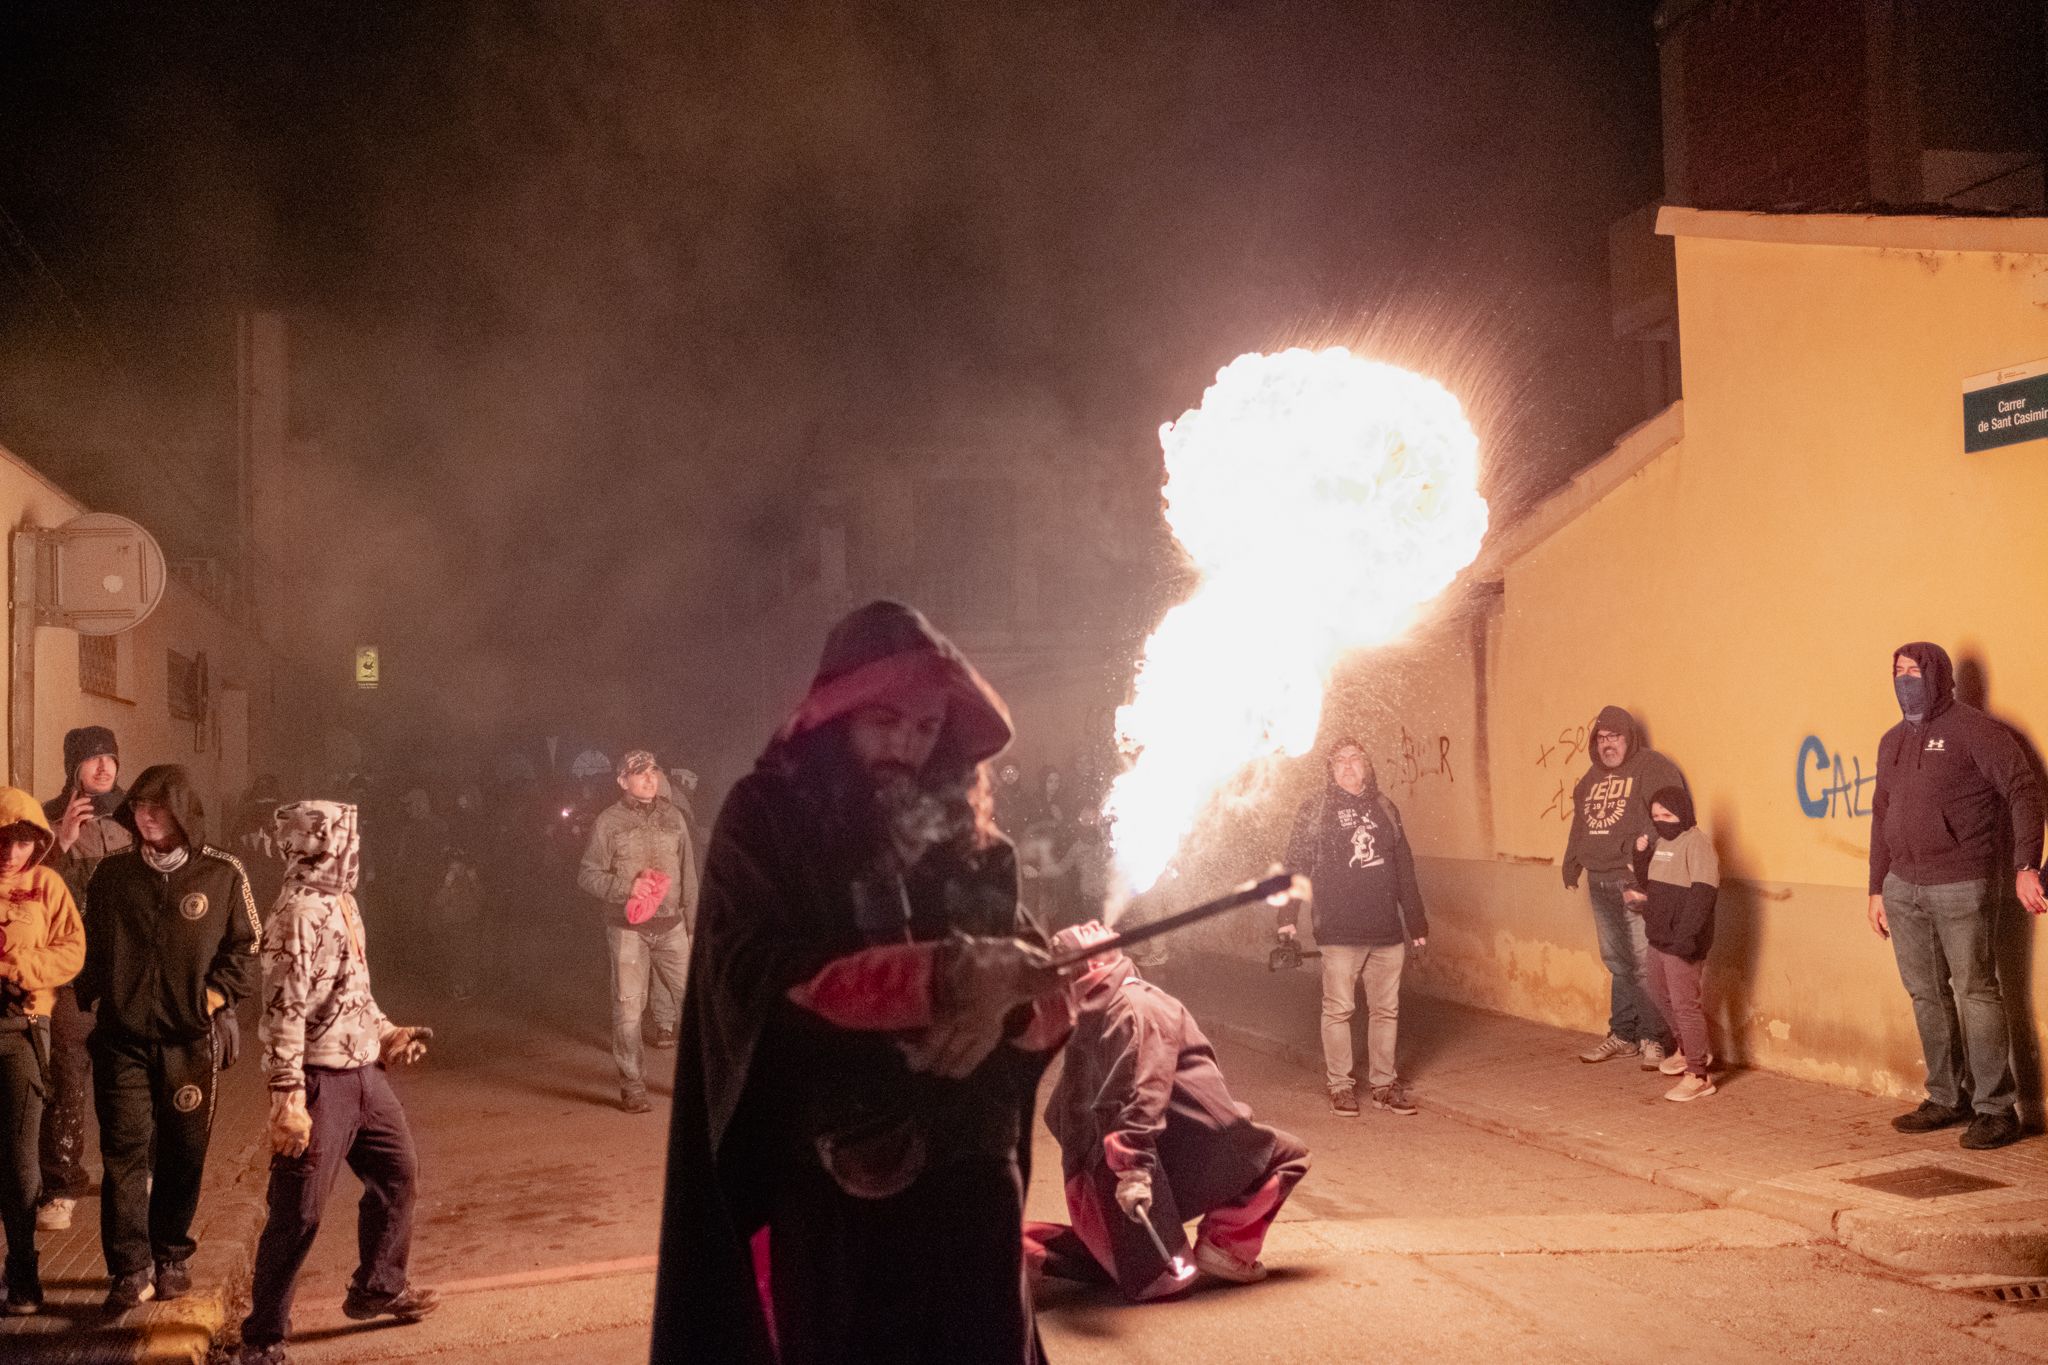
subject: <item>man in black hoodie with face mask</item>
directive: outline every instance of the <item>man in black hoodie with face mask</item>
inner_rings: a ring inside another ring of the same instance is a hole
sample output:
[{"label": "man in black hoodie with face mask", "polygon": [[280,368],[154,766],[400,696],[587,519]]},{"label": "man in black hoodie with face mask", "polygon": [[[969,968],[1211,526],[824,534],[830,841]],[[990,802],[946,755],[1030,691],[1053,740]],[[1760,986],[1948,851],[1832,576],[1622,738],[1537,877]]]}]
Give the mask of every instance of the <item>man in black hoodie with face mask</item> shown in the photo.
[{"label": "man in black hoodie with face mask", "polygon": [[[1928,1097],[1917,1109],[1892,1120],[1897,1130],[1917,1134],[1968,1121],[1959,1145],[1976,1150],[2005,1146],[2020,1137],[2007,1018],[1994,960],[1999,878],[2012,869],[2016,896],[2030,913],[2048,912],[2038,868],[2043,852],[2043,796],[2019,742],[2003,726],[1954,697],[1953,668],[1946,652],[1933,643],[1914,642],[1893,654],[1893,684],[1903,717],[1880,741],[1872,809],[1868,915],[1873,932],[1891,940],[1903,983],[1910,995],[1927,1068]],[[2009,868],[1999,868],[2003,830],[2010,830]]]},{"label": "man in black hoodie with face mask", "polygon": [[[80,1008],[74,986],[66,985],[57,989],[50,1029],[49,1095],[40,1134],[41,1200],[36,1223],[43,1231],[69,1228],[77,1201],[88,1192],[90,1182],[84,1161],[92,1078],[86,1040],[92,1028],[92,1016]],[[106,727],[90,726],[70,730],[64,737],[66,780],[62,793],[43,806],[56,840],[48,865],[64,880],[75,901],[82,905],[90,878],[103,859],[132,847],[132,836],[114,817],[126,796],[118,784],[119,754],[116,736]]]},{"label": "man in black hoodie with face mask", "polygon": [[183,767],[162,764],[142,772],[117,816],[135,838],[135,848],[104,860],[88,885],[85,901],[86,962],[76,984],[81,1006],[97,1010],[90,1044],[102,1160],[101,1240],[112,1282],[105,1308],[117,1313],[153,1298],[176,1298],[191,1286],[186,1264],[196,1247],[189,1230],[198,1204],[219,1069],[231,1064],[239,1041],[232,1012],[258,981],[259,920],[242,867],[234,857],[206,845],[202,805]]},{"label": "man in black hoodie with face mask", "polygon": [[1644,1070],[1658,1070],[1673,1042],[1649,994],[1647,982],[1648,943],[1642,918],[1625,909],[1624,892],[1635,884],[1632,864],[1636,839],[1654,832],[1649,807],[1653,794],[1668,787],[1686,788],[1684,775],[1669,759],[1644,745],[1633,715],[1619,706],[1607,706],[1596,716],[1590,745],[1592,764],[1574,788],[1572,825],[1563,863],[1564,886],[1574,890],[1586,873],[1601,957],[1612,978],[1608,1035],[1579,1059],[1591,1063],[1637,1055]]}]

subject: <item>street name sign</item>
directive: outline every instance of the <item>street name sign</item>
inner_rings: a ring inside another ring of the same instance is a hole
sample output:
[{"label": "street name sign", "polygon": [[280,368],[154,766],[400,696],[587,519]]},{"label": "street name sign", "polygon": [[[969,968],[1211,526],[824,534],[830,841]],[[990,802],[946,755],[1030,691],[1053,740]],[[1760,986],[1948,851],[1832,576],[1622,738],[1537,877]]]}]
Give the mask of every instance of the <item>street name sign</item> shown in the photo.
[{"label": "street name sign", "polygon": [[2048,359],[1974,376],[1964,381],[1963,407],[1964,425],[1964,448],[1967,454],[2048,437]]}]

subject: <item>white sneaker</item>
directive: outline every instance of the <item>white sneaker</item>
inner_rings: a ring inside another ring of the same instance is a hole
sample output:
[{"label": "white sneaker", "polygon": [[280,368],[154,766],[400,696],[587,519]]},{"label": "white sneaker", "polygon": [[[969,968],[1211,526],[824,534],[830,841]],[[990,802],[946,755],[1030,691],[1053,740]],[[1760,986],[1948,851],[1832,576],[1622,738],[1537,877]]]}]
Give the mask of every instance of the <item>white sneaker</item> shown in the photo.
[{"label": "white sneaker", "polygon": [[[1687,1070],[1687,1059],[1681,1051],[1673,1051],[1661,1064],[1658,1069],[1665,1075],[1681,1075]],[[1706,1066],[1711,1070],[1715,1059],[1710,1052],[1706,1059]]]},{"label": "white sneaker", "polygon": [[1198,1240],[1194,1250],[1194,1260],[1198,1269],[1214,1277],[1231,1283],[1248,1284],[1263,1280],[1268,1272],[1261,1261],[1246,1263],[1219,1247],[1205,1240]]},{"label": "white sneaker", "polygon": [[50,1231],[70,1229],[77,1201],[75,1198],[55,1197],[42,1204],[36,1212],[36,1226],[38,1230]]},{"label": "white sneaker", "polygon": [[1637,1055],[1639,1051],[1638,1045],[1610,1034],[1590,1050],[1579,1054],[1579,1060],[1588,1063],[1599,1063],[1619,1057]]},{"label": "white sneaker", "polygon": [[1654,1041],[1643,1041],[1640,1046],[1641,1069],[1648,1071],[1660,1070],[1666,1061],[1666,1053],[1661,1043]]},{"label": "white sneaker", "polygon": [[1716,1087],[1710,1077],[1688,1075],[1664,1095],[1665,1100],[1676,1102],[1688,1102],[1716,1092]]}]

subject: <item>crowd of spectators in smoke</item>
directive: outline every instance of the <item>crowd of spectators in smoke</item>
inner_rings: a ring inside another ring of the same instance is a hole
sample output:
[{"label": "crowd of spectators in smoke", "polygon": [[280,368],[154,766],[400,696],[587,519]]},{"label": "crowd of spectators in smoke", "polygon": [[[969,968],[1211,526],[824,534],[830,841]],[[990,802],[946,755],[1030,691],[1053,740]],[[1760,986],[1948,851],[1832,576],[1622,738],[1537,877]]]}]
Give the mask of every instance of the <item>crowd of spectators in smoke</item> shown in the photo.
[{"label": "crowd of spectators in smoke", "polygon": [[1110,885],[1110,852],[1100,812],[1107,790],[1105,765],[1086,756],[1064,768],[1048,763],[1037,767],[1035,779],[1027,780],[1020,762],[1006,758],[998,768],[994,780],[997,824],[1016,846],[1024,903],[1052,931],[1082,923],[1100,913]]}]

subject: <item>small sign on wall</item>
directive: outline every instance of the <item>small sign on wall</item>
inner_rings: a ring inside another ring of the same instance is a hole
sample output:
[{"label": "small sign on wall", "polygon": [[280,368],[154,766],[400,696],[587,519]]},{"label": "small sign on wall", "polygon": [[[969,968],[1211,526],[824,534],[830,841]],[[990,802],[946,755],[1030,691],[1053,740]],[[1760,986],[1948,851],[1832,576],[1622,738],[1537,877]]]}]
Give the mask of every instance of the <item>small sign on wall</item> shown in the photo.
[{"label": "small sign on wall", "polygon": [[1970,377],[1963,382],[1964,451],[1972,453],[2036,439],[2048,439],[2048,359]]},{"label": "small sign on wall", "polygon": [[380,664],[378,648],[374,646],[361,646],[356,648],[354,670],[356,687],[370,689],[376,688],[380,681]]}]

